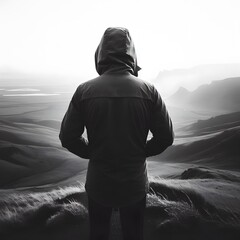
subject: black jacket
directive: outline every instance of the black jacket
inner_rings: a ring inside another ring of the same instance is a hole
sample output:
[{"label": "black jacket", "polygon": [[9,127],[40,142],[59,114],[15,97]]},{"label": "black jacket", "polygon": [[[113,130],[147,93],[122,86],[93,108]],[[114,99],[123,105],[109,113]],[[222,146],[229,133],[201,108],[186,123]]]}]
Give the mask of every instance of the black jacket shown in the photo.
[{"label": "black jacket", "polygon": [[[110,206],[121,206],[130,204],[144,197],[148,189],[148,183],[146,165],[146,157],[156,155],[162,152],[173,143],[173,135],[172,124],[165,106],[157,90],[150,84],[143,81],[137,77],[138,67],[133,43],[127,29],[119,28],[108,28],[105,32],[96,52],[95,57],[96,68],[100,76],[84,83],[79,86],[73,96],[62,123],[60,137],[63,147],[82,158],[90,159],[88,169],[85,188],[89,195],[96,201],[102,204]],[[152,132],[153,136],[148,142],[147,138],[149,130]],[[87,133],[87,140],[82,137],[85,126]]]}]

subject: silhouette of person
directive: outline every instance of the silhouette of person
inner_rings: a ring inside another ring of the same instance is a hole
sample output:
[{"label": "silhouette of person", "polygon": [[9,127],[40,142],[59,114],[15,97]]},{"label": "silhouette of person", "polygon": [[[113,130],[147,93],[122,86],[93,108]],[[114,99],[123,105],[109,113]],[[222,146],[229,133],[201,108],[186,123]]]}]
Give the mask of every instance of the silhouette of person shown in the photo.
[{"label": "silhouette of person", "polygon": [[[128,30],[124,28],[107,28],[95,53],[95,64],[97,72],[100,76],[79,85],[72,98],[70,104],[62,122],[61,129],[59,136],[63,147],[82,158],[89,159],[85,188],[88,195],[88,204],[91,240],[105,240],[109,238],[110,222],[113,208],[118,208],[124,240],[139,240],[143,239],[144,212],[146,204],[146,194],[149,188],[146,166],[146,158],[162,153],[168,146],[172,145],[174,136],[171,121],[164,103],[155,87],[137,77],[140,69],[137,64],[137,60],[134,45]],[[87,132],[87,140],[82,136],[85,127]],[[147,140],[149,129],[152,134],[152,138]]]}]

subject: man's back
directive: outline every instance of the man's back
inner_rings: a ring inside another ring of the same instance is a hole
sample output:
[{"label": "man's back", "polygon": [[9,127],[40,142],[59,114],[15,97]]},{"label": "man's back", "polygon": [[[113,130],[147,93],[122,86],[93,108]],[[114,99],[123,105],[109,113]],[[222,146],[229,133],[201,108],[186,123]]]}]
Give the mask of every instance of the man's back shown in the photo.
[{"label": "man's back", "polygon": [[[86,185],[86,191],[101,203],[108,205],[124,205],[133,202],[142,197],[146,193],[148,186],[145,160],[148,155],[155,155],[155,151],[161,150],[160,144],[151,149],[146,142],[148,133],[150,129],[154,133],[160,132],[160,136],[155,136],[161,139],[161,145],[167,145],[172,141],[171,136],[171,128],[170,121],[163,102],[154,87],[127,72],[117,73],[112,72],[104,74],[97,78],[81,84],[76,91],[72,99],[73,109],[69,114],[76,110],[79,120],[87,129],[89,158],[90,160],[88,170]],[[156,107],[158,112],[156,120]],[[159,120],[159,124],[154,122]],[[158,131],[157,127],[162,127]]]},{"label": "man's back", "polygon": [[147,180],[145,158],[146,160],[146,140],[150,126],[154,104],[154,97],[153,88],[139,79],[126,72],[122,74],[113,74],[115,73],[104,74],[97,78],[81,85],[78,89],[73,98],[74,105],[82,112],[84,125],[86,126],[90,152],[90,157],[86,186],[87,191],[102,203],[107,204],[114,203],[116,206],[133,202],[143,197],[147,189]]},{"label": "man's back", "polygon": [[[63,146],[75,154],[83,158],[90,159],[88,169],[86,183],[86,190],[89,197],[102,206],[115,207],[124,207],[138,202],[145,197],[148,190],[148,183],[146,165],[146,157],[159,154],[172,144],[173,140],[172,124],[164,103],[156,89],[150,84],[143,81],[137,77],[138,67],[133,43],[127,30],[120,28],[109,28],[106,31],[97,49],[95,56],[96,69],[100,76],[94,79],[81,84],[76,91],[71,101],[62,123],[60,137]],[[85,127],[87,131],[87,141],[82,136]],[[147,138],[149,130],[152,132],[153,136],[148,142]]]}]

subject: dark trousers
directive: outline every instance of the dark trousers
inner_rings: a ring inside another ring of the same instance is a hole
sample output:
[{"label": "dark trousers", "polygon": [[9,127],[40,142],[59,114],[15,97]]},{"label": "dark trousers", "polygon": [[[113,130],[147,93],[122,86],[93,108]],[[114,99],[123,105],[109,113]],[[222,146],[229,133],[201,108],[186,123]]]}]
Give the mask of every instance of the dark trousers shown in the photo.
[{"label": "dark trousers", "polygon": [[[123,240],[143,240],[144,211],[146,204],[146,196],[142,200],[135,203],[131,205],[119,208],[120,218],[123,236]],[[96,202],[88,197],[88,206],[90,226],[90,240],[108,240],[109,236],[110,228],[110,221],[113,208],[104,206]]]}]

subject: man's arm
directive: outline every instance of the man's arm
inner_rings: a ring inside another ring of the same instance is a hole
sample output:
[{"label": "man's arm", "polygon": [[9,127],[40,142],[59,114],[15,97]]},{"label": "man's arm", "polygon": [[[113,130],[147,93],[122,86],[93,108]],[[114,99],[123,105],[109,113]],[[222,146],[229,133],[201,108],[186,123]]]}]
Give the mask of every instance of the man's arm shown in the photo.
[{"label": "man's arm", "polygon": [[61,141],[63,147],[67,148],[69,151],[82,158],[89,159],[89,149],[88,142],[82,135],[84,131],[84,127],[83,118],[81,110],[77,105],[76,99],[77,91],[76,91],[70,103],[67,111],[62,122],[59,137]]},{"label": "man's arm", "polygon": [[161,153],[168,147],[172,145],[174,139],[174,135],[172,125],[172,123],[167,111],[166,107],[160,95],[156,89],[154,87],[154,91],[155,105],[153,111],[153,115],[152,120],[150,126],[150,130],[153,135],[153,136],[148,142],[147,140],[146,149],[146,156],[148,157],[157,155]]}]

